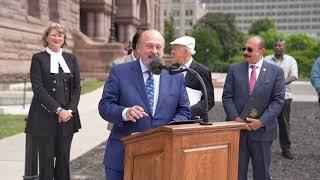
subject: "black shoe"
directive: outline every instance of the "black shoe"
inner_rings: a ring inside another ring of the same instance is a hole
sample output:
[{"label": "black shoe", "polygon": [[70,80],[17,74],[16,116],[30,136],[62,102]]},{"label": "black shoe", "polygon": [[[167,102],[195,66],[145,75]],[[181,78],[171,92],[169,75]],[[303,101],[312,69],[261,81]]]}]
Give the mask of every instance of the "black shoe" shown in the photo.
[{"label": "black shoe", "polygon": [[283,157],[291,160],[294,159],[294,158],[291,152],[289,151],[284,151],[286,152],[282,152],[282,155]]}]

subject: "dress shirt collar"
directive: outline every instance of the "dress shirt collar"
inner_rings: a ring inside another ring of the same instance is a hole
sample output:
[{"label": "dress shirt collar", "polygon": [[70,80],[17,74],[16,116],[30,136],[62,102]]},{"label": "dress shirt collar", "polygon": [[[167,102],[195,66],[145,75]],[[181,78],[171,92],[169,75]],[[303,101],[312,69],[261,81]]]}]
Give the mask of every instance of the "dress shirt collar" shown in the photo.
[{"label": "dress shirt collar", "polygon": [[67,65],[64,58],[63,59],[62,53],[62,49],[60,48],[59,52],[53,52],[50,48],[46,47],[45,50],[49,55],[50,53],[50,72],[55,74],[59,73],[59,65],[60,65],[64,73],[70,73],[70,70]]},{"label": "dress shirt collar", "polygon": [[144,72],[148,71],[148,69],[146,65],[142,62],[141,58],[139,58],[139,61],[142,73],[146,73]]},{"label": "dress shirt collar", "polygon": [[255,65],[258,69],[261,69],[263,62],[263,57],[255,64],[249,64],[248,68],[250,68],[251,65]]},{"label": "dress shirt collar", "polygon": [[131,55],[133,59],[133,60],[137,60],[137,57],[136,59],[133,52],[135,51],[132,51]]},{"label": "dress shirt collar", "polygon": [[193,60],[192,56],[186,63],[184,66],[188,68],[190,68],[191,64]]}]

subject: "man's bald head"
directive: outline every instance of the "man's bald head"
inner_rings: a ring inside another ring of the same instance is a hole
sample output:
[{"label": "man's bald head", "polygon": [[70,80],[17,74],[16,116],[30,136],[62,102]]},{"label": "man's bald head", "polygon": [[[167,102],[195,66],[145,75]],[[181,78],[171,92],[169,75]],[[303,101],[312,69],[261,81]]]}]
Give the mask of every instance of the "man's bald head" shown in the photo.
[{"label": "man's bald head", "polygon": [[165,44],[164,43],[164,39],[162,35],[159,31],[153,30],[145,30],[141,35],[140,39],[139,39],[137,48],[142,61],[145,65],[148,65],[151,59],[156,56],[162,58]]},{"label": "man's bald head", "polygon": [[262,37],[258,36],[253,36],[251,37],[247,40],[248,41],[246,42],[251,41],[255,43],[260,47],[258,48],[265,48],[265,41]]},{"label": "man's bald head", "polygon": [[262,37],[258,36],[251,36],[247,41],[244,48],[243,49],[243,53],[244,57],[248,63],[252,64],[256,64],[263,56],[265,49],[265,41]]}]

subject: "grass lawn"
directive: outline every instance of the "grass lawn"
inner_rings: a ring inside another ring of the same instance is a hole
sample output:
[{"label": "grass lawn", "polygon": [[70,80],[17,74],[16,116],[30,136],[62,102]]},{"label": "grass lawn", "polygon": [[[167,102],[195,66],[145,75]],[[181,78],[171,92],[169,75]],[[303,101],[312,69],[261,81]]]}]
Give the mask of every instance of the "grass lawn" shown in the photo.
[{"label": "grass lawn", "polygon": [[86,80],[84,80],[80,83],[82,83],[81,92],[81,94],[85,94],[86,93],[94,90],[98,88],[99,88],[104,85],[104,81],[100,81],[88,79]]},{"label": "grass lawn", "polygon": [[25,115],[0,115],[0,139],[4,138],[5,137],[11,136],[18,133],[23,132],[25,127],[25,120],[24,122]]},{"label": "grass lawn", "polygon": [[[0,115],[0,139],[17,134],[23,132],[25,127],[25,123],[24,119],[26,115]],[[81,94],[84,94],[94,90],[104,85],[104,81],[100,81],[89,79],[88,80],[84,80],[80,83],[82,83]]]}]

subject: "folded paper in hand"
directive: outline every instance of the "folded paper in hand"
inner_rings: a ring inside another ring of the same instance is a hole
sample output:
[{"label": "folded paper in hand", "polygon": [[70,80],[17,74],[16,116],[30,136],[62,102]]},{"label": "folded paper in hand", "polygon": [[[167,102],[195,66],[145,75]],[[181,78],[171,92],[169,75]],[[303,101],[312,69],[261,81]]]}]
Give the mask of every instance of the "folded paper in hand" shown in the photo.
[{"label": "folded paper in hand", "polygon": [[250,97],[242,112],[240,116],[241,119],[246,121],[246,117],[247,118],[259,119],[261,116],[264,110],[264,108],[261,102],[259,102],[256,98],[252,97]]},{"label": "folded paper in hand", "polygon": [[190,103],[190,106],[197,104],[201,99],[202,93],[202,91],[197,90],[187,87],[186,88]]}]

